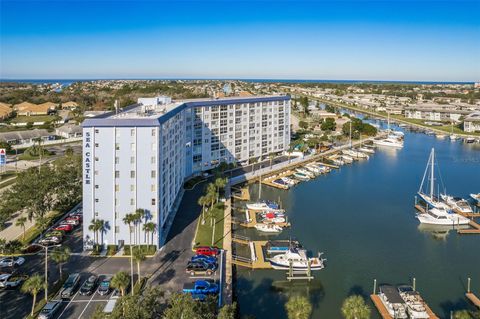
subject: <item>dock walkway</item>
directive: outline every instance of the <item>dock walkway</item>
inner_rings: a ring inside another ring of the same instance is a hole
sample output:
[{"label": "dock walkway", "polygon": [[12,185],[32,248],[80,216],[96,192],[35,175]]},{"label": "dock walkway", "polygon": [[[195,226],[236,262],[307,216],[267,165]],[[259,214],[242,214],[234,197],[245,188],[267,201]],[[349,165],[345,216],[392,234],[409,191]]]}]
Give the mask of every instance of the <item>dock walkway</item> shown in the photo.
[{"label": "dock walkway", "polygon": [[480,308],[480,300],[475,294],[470,292],[465,294],[467,298],[468,299],[478,308]]},{"label": "dock walkway", "polygon": [[[253,211],[246,210],[245,212],[246,216],[246,221],[242,223],[240,223],[240,226],[248,228],[255,228],[255,225],[260,224],[257,219],[257,212]],[[275,223],[275,225],[277,225],[283,228],[286,227],[290,227],[291,225],[287,220],[286,222],[280,223]]]},{"label": "dock walkway", "polygon": [[[382,317],[384,319],[393,319],[393,318],[389,313],[379,296],[375,294],[370,295],[370,296],[373,302],[379,313]],[[424,302],[424,305],[429,316],[429,319],[439,319],[439,317],[435,315],[435,314],[428,305]]]},{"label": "dock walkway", "polygon": [[473,228],[467,229],[460,229],[456,231],[460,234],[480,234],[480,224],[476,223],[474,220],[470,220],[470,221],[469,225]]}]

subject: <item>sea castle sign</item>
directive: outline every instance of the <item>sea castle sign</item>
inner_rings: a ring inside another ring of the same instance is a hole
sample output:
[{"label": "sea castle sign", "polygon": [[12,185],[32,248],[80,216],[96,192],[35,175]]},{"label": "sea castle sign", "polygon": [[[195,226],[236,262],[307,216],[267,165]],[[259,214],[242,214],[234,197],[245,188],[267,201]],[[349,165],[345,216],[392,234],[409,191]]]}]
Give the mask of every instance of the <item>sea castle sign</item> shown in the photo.
[{"label": "sea castle sign", "polygon": [[84,149],[84,160],[83,158],[84,164],[84,184],[88,186],[91,182],[91,143],[92,145],[91,138],[91,132],[87,131],[85,133],[83,149]]}]

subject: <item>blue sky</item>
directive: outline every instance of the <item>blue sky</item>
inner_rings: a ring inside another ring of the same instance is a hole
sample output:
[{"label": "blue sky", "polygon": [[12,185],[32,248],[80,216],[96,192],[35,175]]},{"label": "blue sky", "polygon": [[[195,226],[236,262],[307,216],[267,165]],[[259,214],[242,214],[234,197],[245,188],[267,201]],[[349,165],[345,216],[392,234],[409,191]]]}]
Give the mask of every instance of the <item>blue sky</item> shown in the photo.
[{"label": "blue sky", "polygon": [[415,1],[411,0],[355,1],[340,0],[332,1],[271,0],[259,1],[195,1],[118,1],[68,0],[46,1],[0,0],[0,78],[38,78],[240,78],[319,79],[338,79],[444,81],[480,81],[480,1]]}]

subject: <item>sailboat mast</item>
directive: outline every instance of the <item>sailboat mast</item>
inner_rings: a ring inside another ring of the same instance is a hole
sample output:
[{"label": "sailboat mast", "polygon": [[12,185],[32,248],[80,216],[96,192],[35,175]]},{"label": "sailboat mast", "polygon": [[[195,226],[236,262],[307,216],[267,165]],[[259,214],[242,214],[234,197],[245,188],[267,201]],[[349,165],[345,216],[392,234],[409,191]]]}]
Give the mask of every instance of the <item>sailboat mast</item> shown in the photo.
[{"label": "sailboat mast", "polygon": [[435,154],[434,152],[434,148],[432,148],[431,155],[431,173],[430,192],[430,196],[431,200],[433,200],[434,190],[434,158]]},{"label": "sailboat mast", "polygon": [[352,122],[350,119],[350,124],[349,129],[350,127],[349,133],[350,131],[350,148],[352,148]]}]

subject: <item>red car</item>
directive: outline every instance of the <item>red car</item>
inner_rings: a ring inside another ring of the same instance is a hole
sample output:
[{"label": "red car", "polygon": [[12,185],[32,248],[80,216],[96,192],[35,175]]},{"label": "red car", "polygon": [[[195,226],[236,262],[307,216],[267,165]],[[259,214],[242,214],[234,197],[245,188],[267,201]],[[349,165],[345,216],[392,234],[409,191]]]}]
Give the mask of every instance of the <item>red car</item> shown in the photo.
[{"label": "red car", "polygon": [[219,254],[219,249],[215,247],[201,246],[199,247],[197,247],[195,252],[198,255],[215,256]]},{"label": "red car", "polygon": [[55,228],[54,229],[54,230],[58,230],[62,231],[69,232],[73,230],[73,225],[67,224],[62,224],[64,225],[60,225]]}]

